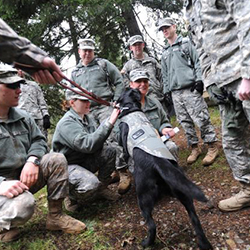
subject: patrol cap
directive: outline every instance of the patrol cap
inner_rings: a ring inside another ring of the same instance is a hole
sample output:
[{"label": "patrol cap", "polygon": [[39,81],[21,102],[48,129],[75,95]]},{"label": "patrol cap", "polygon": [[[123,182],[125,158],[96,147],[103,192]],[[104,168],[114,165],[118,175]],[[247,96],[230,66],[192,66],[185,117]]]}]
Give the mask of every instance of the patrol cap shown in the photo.
[{"label": "patrol cap", "polygon": [[[66,100],[78,99],[81,100],[89,100],[88,98],[78,94],[68,89],[66,91]],[[71,88],[76,91],[81,91],[77,88]]]},{"label": "patrol cap", "polygon": [[14,68],[8,65],[0,65],[0,83],[6,84],[23,83],[23,84],[26,83],[25,79],[22,78],[18,76],[18,71]]},{"label": "patrol cap", "polygon": [[129,75],[130,81],[134,82],[140,79],[148,79],[149,81],[149,73],[147,71],[135,69],[136,70],[132,70]]},{"label": "patrol cap", "polygon": [[82,49],[87,49],[94,50],[95,48],[95,44],[94,40],[90,39],[80,39],[78,40],[79,48]]},{"label": "patrol cap", "polygon": [[144,43],[143,39],[141,35],[135,35],[131,37],[130,37],[128,41],[129,46],[131,46],[136,43],[138,42],[143,43]]},{"label": "patrol cap", "polygon": [[162,27],[166,26],[169,27],[175,24],[174,20],[171,18],[165,18],[159,21],[159,23],[158,30],[161,31]]}]

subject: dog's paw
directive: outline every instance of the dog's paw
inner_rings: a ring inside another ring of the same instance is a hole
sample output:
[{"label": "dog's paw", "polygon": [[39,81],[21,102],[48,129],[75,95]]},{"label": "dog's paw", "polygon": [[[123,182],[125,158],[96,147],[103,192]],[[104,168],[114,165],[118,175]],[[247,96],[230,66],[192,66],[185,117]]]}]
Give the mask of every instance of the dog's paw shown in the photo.
[{"label": "dog's paw", "polygon": [[207,240],[204,242],[199,242],[198,246],[199,244],[199,249],[202,250],[213,250],[213,248],[209,241]]},{"label": "dog's paw", "polygon": [[146,238],[142,240],[141,243],[142,247],[145,248],[151,245],[153,245],[154,241],[153,241],[148,238]]}]

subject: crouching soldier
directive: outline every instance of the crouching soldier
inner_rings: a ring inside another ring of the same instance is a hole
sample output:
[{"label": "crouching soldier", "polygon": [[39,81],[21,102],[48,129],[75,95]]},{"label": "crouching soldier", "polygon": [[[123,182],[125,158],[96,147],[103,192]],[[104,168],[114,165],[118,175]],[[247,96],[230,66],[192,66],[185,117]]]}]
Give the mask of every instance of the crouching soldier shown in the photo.
[{"label": "crouching soldier", "polygon": [[[90,101],[85,97],[75,93],[67,89],[66,94],[66,99],[70,107],[70,109],[61,119],[58,123],[52,141],[52,150],[55,152],[59,152],[64,154],[68,162],[68,167],[70,187],[70,194],[65,203],[65,206],[67,210],[72,212],[80,209],[81,205],[85,204],[98,198],[102,198],[113,201],[118,199],[120,196],[118,193],[114,192],[107,188],[112,179],[110,174],[115,170],[116,152],[115,148],[106,144],[105,142],[110,134],[120,112],[115,108],[109,118],[103,121],[97,129],[96,123],[87,115],[90,111]],[[97,176],[94,174],[98,172]]]},{"label": "crouching soldier", "polygon": [[26,112],[16,108],[21,91],[20,84],[25,83],[25,80],[19,77],[16,70],[10,67],[1,66],[0,71],[0,174],[0,242],[7,242],[12,241],[18,238],[20,234],[18,226],[22,225],[29,220],[34,212],[35,200],[32,194],[34,194],[46,185],[48,194],[48,208],[49,212],[47,216],[46,228],[49,230],[60,230],[67,233],[82,233],[86,228],[85,224],[67,215],[62,213],[62,203],[68,192],[68,181],[67,162],[65,158],[62,154],[54,153],[46,154],[47,150],[46,140],[33,119]]}]

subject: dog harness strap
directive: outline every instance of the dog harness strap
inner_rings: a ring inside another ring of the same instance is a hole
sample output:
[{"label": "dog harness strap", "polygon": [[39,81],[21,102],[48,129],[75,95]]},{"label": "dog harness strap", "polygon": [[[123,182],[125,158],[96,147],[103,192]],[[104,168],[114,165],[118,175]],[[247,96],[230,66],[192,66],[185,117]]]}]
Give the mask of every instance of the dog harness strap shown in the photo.
[{"label": "dog harness strap", "polygon": [[139,111],[136,111],[125,116],[121,118],[121,121],[126,123],[128,125],[129,129],[127,141],[128,150],[131,157],[133,156],[133,150],[135,147],[139,148],[148,153],[155,156],[168,159],[168,160],[172,160],[176,161],[176,160],[162,141],[157,131],[149,121],[143,112]]}]

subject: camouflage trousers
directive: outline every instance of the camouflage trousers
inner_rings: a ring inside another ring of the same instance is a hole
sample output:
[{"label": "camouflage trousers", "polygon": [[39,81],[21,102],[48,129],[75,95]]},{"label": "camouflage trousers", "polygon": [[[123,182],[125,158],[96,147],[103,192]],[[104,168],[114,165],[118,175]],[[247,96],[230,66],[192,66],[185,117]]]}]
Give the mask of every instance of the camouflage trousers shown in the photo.
[{"label": "camouflage trousers", "polygon": [[[235,104],[224,104],[219,105],[222,122],[222,140],[224,152],[231,169],[236,180],[247,183],[250,183],[250,125],[249,127],[250,119],[250,101],[244,101],[242,102],[238,100]],[[233,83],[224,87],[227,91],[231,91],[236,97],[237,88],[240,82],[241,81],[237,81]]]},{"label": "camouflage trousers", "polygon": [[211,123],[210,116],[208,111],[208,107],[203,97],[195,90],[191,93],[190,88],[185,88],[187,89],[176,90],[172,92],[172,97],[175,111],[176,115],[178,121],[184,129],[188,144],[191,146],[195,144],[198,144],[199,140],[195,128],[195,124],[199,128],[201,135],[201,139],[206,143],[211,143],[217,141],[215,130]]},{"label": "camouflage trousers", "polygon": [[[108,139],[107,138],[107,143],[112,145],[115,149],[116,147],[116,168],[117,170],[128,167],[123,157],[123,148],[118,144],[116,136],[114,132],[114,130],[112,130],[112,131]],[[91,115],[95,120],[98,123],[96,124],[100,124],[110,116],[113,110],[114,109],[110,106],[98,105],[100,106],[95,106],[95,107],[91,109]]]},{"label": "camouflage trousers", "polygon": [[[35,204],[35,200],[33,194],[40,190],[46,185],[47,185],[48,200],[56,200],[65,198],[68,194],[69,189],[68,184],[68,178],[67,163],[66,159],[63,154],[55,153],[50,153],[43,156],[41,163],[38,180],[29,190],[21,194],[16,197],[10,199],[4,196],[0,196],[0,230],[5,229],[9,230],[10,228],[18,226],[23,224],[30,219],[34,212]],[[21,170],[17,170],[19,171],[14,171],[11,175],[6,177],[6,181],[11,180],[19,180]]]},{"label": "camouflage trousers", "polygon": [[84,166],[76,165],[68,165],[69,179],[69,196],[71,200],[77,200],[78,203],[83,204],[90,200],[94,200],[98,194],[98,191],[104,187],[107,187],[111,179],[111,173],[115,170],[116,152],[114,148],[105,144],[102,150],[92,154],[87,155],[86,158],[84,155]]}]

